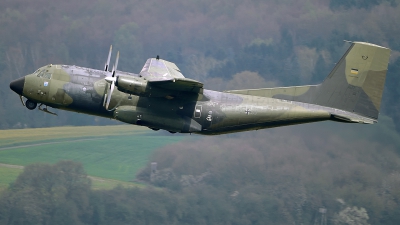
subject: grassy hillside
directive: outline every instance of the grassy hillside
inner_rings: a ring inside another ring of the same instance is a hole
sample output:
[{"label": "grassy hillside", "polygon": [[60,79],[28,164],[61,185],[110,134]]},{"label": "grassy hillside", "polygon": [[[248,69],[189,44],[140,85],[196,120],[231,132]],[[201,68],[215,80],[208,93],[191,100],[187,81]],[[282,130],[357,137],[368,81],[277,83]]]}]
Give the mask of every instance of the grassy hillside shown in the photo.
[{"label": "grassy hillside", "polygon": [[0,165],[0,190],[2,190],[8,187],[9,184],[12,183],[23,170],[22,168]]},{"label": "grassy hillside", "polygon": [[[159,135],[144,128],[132,126],[113,126],[97,127],[63,127],[32,129],[12,130],[0,131],[0,163],[25,166],[26,165],[39,162],[54,163],[60,160],[72,160],[81,162],[89,175],[98,177],[123,181],[130,181],[134,180],[136,172],[146,164],[149,156],[155,149],[181,140],[183,136]],[[7,182],[11,179],[5,178]],[[10,168],[2,168],[6,170]],[[14,175],[17,174],[14,170]]]},{"label": "grassy hillside", "polygon": [[[19,174],[20,175],[23,171],[23,166],[14,165],[6,164],[0,164],[0,191],[6,189],[10,184],[11,183],[15,181]],[[114,188],[118,186],[127,187],[139,187],[144,186],[141,184],[116,180],[108,179],[97,177],[90,176],[89,178],[91,179],[92,183],[92,189],[97,190],[101,189],[102,190],[108,190]]]}]

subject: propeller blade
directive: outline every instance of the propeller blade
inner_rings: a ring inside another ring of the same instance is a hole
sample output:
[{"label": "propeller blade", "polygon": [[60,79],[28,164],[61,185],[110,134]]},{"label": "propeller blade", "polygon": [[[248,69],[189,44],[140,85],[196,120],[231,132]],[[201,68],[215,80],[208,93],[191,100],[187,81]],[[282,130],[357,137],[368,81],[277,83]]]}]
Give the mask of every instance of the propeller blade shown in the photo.
[{"label": "propeller blade", "polygon": [[113,91],[115,86],[115,82],[114,81],[111,83],[110,90],[107,96],[106,109],[108,110],[109,105]]},{"label": "propeller blade", "polygon": [[[110,83],[110,87],[109,91],[107,95],[107,98],[105,107],[108,111],[108,109],[110,102],[113,91],[115,87],[115,85],[117,78],[116,79],[115,74],[117,69],[119,58],[119,50],[117,53],[115,64],[113,66],[112,73],[112,77],[107,77],[105,78],[106,82]],[[109,62],[109,59],[108,60]]]},{"label": "propeller blade", "polygon": [[112,75],[114,78],[115,74],[116,69],[117,70],[119,58],[119,51],[117,52],[116,61],[113,67],[113,75]]},{"label": "propeller blade", "polygon": [[110,48],[107,60],[105,66],[104,71],[108,71],[109,67],[110,59],[112,51],[112,46],[111,44]]}]

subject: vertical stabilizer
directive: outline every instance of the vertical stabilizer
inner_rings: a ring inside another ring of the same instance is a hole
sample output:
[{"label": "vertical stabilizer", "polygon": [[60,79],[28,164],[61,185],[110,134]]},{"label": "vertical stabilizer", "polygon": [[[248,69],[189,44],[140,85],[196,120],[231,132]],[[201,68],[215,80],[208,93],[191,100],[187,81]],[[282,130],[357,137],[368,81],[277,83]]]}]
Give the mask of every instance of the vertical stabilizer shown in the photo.
[{"label": "vertical stabilizer", "polygon": [[370,118],[377,119],[378,117],[381,101],[386,75],[390,54],[390,49],[380,46],[368,43],[360,42],[354,42],[340,60],[326,79],[317,88],[317,93],[314,99],[313,103],[319,105],[335,108],[358,114]]}]

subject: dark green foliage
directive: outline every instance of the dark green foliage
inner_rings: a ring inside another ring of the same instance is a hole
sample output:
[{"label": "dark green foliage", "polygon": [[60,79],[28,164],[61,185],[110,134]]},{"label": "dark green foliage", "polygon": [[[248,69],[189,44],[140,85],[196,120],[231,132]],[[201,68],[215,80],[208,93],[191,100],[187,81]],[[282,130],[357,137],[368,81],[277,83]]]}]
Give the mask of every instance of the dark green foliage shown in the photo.
[{"label": "dark green foliage", "polygon": [[[0,65],[2,82],[0,86],[0,128],[15,128],[63,125],[110,124],[107,120],[62,111],[57,118],[37,111],[31,112],[21,106],[18,96],[10,91],[8,85],[11,80],[32,72],[39,67],[51,63],[72,64],[102,69],[106,58],[109,45],[114,43],[114,52],[121,50],[119,69],[137,73],[147,58],[159,55],[164,59],[177,63],[186,77],[205,80],[222,77],[221,82],[229,82],[234,75],[243,71],[255,71],[266,80],[278,81],[282,86],[320,83],[328,74],[348,46],[343,40],[372,42],[400,51],[398,21],[399,9],[395,1],[378,0],[368,1],[359,0],[263,1],[242,1],[220,0],[191,1],[175,0],[165,3],[156,0],[138,1],[47,1],[5,0],[0,2]],[[83,175],[76,178],[75,173],[83,173],[79,165],[69,162],[52,165],[35,165],[28,167],[18,180],[0,197],[0,223],[5,224],[239,224],[312,224],[319,217],[318,209],[323,206],[328,208],[328,219],[344,207],[335,198],[343,198],[349,206],[365,207],[370,217],[369,224],[399,224],[399,197],[398,186],[399,150],[397,133],[388,133],[383,130],[370,134],[366,130],[376,128],[357,127],[353,129],[338,124],[331,130],[340,130],[342,137],[322,129],[312,132],[299,127],[295,134],[283,129],[223,137],[205,139],[167,147],[153,156],[152,160],[158,161],[160,170],[169,169],[174,176],[157,184],[163,189],[116,189],[109,191],[93,191],[88,188],[88,179]],[[395,125],[400,130],[399,82],[400,60],[394,52],[387,76],[387,81],[381,108],[383,113],[392,117]],[[306,78],[301,78],[299,58],[303,55],[303,48],[315,52],[314,65]],[[137,178],[150,180],[150,171],[144,169]]]},{"label": "dark green foliage", "polygon": [[[207,138],[169,146],[155,153],[151,160],[157,162],[160,170],[172,170],[174,174],[170,181],[181,182],[181,189],[169,189],[181,195],[200,189],[205,190],[217,189],[220,194],[214,198],[220,200],[229,197],[233,208],[232,224],[264,224],[266,220],[273,224],[311,223],[319,216],[318,209],[323,206],[328,209],[328,218],[333,218],[335,214],[342,210],[343,206],[337,199],[342,198],[347,205],[365,208],[369,216],[369,224],[394,224],[399,221],[394,217],[396,210],[400,210],[396,188],[400,181],[398,172],[391,174],[400,164],[400,159],[396,153],[397,145],[392,146],[393,140],[383,140],[378,133],[388,137],[391,136],[382,130],[361,131],[357,128],[342,124],[334,125],[330,123],[323,125],[311,125],[248,133],[222,138]],[[203,179],[190,185],[185,181],[190,176],[196,180]],[[347,131],[340,134],[332,134],[331,129]],[[374,132],[369,140],[364,139],[371,136],[370,131]],[[147,180],[156,186],[160,184]],[[186,199],[191,196],[184,195]],[[384,189],[386,194],[381,194]],[[202,176],[206,172],[208,176]]]},{"label": "dark green foliage", "polygon": [[118,67],[119,70],[128,71],[140,71],[142,66],[143,66],[143,62],[140,62],[140,58],[135,57],[142,55],[142,47],[136,35],[140,32],[140,30],[137,24],[133,22],[130,22],[119,27],[115,34],[114,39],[114,48],[119,50],[123,50],[123,54],[120,62],[121,67]]},{"label": "dark green foliage", "polygon": [[317,60],[313,75],[312,74],[312,79],[311,83],[314,84],[315,84],[321,83],[322,79],[323,81],[327,75],[327,71],[329,71],[333,69],[334,68],[329,68],[322,55],[320,55]]},{"label": "dark green foliage", "polygon": [[388,2],[393,5],[397,4],[395,0],[330,0],[330,1],[329,5],[331,9],[341,9],[360,8],[371,9],[372,7],[380,4],[383,2]]},{"label": "dark green foliage", "polygon": [[[399,75],[400,67],[400,58],[396,58],[398,59],[392,63],[389,64],[388,72],[386,80],[386,84],[383,95],[383,101],[382,105],[387,106],[383,108],[383,113],[385,113],[394,118],[397,118],[400,113],[400,106],[397,104],[393,104],[398,101],[400,94],[400,90],[399,88],[400,84],[400,80],[398,79]],[[400,122],[396,122],[395,124],[398,131],[400,131]]]},{"label": "dark green foliage", "polygon": [[149,184],[146,188],[127,189],[120,187],[106,191],[95,191],[90,189],[90,182],[80,164],[69,161],[63,161],[54,165],[38,164],[27,166],[24,171],[18,178],[0,197],[0,224],[217,224],[310,224],[320,219],[319,208],[324,207],[328,209],[327,214],[328,221],[332,221],[342,211],[347,207],[356,207],[365,209],[369,217],[368,224],[399,224],[400,192],[397,188],[400,184],[399,168],[400,162],[397,150],[400,146],[397,133],[392,129],[388,118],[383,118],[383,124],[361,130],[355,125],[327,123],[266,130],[218,137],[193,137],[183,142],[166,146],[153,154],[149,162],[158,162],[158,169],[151,177],[148,164],[136,178],[144,180]]},{"label": "dark green foliage", "polygon": [[[43,127],[47,126],[108,124],[113,123],[108,120],[69,113],[58,112],[60,116],[54,117],[38,112],[27,111],[20,103],[18,97],[7,87],[10,81],[32,72],[41,66],[52,63],[71,64],[102,69],[106,58],[109,45],[114,43],[114,50],[121,50],[120,69],[138,73],[146,59],[158,55],[162,58],[176,63],[185,76],[205,82],[212,78],[222,78],[222,82],[228,82],[234,75],[243,71],[255,71],[267,81],[277,81],[282,85],[299,85],[320,82],[338,60],[347,45],[343,43],[344,39],[354,41],[367,41],[387,46],[395,50],[399,50],[399,35],[397,23],[398,7],[395,0],[376,0],[370,1],[358,0],[344,1],[340,0],[308,1],[256,1],[234,2],[226,0],[196,2],[177,0],[162,4],[156,0],[142,1],[120,1],[113,3],[102,1],[36,1],[34,5],[23,0],[3,0],[0,5],[0,65],[2,81],[0,85],[1,95],[0,128]],[[316,48],[315,63],[306,71],[301,71],[302,66],[299,60],[303,53],[301,47]],[[398,113],[392,105],[399,105],[391,101],[390,105],[385,102],[381,107],[386,112],[397,119]],[[386,99],[397,99],[398,95],[394,92],[388,92]],[[396,84],[398,79],[394,72],[390,74]]]},{"label": "dark green foliage", "polygon": [[[282,37],[280,43],[272,43],[268,44],[264,43],[252,43],[241,48],[235,55],[235,57],[227,58],[226,62],[220,66],[213,69],[209,72],[211,77],[222,77],[227,79],[231,79],[233,75],[243,71],[249,71],[256,72],[268,80],[272,78],[277,78],[285,85],[292,85],[299,84],[299,78],[293,75],[297,73],[298,67],[297,62],[293,53],[293,42],[291,34],[286,29],[281,32]],[[219,58],[218,54],[214,57]]]},{"label": "dark green foliage", "polygon": [[28,166],[9,189],[3,193],[0,199],[0,224],[136,224],[228,224],[235,220],[234,207],[231,199],[223,191],[210,187],[200,187],[176,193],[172,193],[167,190],[159,190],[151,188],[143,189],[130,189],[118,188],[108,191],[90,191],[90,181],[86,176],[80,164],[69,161],[63,161],[54,165],[36,164]]},{"label": "dark green foliage", "polygon": [[0,201],[0,220],[2,224],[80,224],[80,221],[84,220],[89,209],[90,180],[86,175],[81,164],[70,161],[62,161],[54,165],[42,164],[34,164],[26,167],[24,171],[3,195]]}]

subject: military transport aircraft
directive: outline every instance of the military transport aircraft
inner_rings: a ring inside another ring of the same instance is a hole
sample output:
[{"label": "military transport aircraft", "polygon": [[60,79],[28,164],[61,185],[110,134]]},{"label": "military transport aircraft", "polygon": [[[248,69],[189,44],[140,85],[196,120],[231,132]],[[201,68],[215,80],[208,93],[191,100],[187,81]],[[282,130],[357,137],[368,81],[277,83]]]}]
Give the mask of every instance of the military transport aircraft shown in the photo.
[{"label": "military transport aircraft", "polygon": [[55,114],[48,110],[47,106],[60,109],[115,119],[126,123],[149,127],[154,130],[163,129],[173,133],[219,134],[330,120],[340,122],[372,124],[377,122],[390,54],[390,49],[365,42],[352,42],[350,47],[323,82],[317,85],[237,90],[220,92],[204,89],[202,83],[191,79],[185,78],[175,64],[157,57],[148,59],[140,73],[134,74],[117,70],[119,55],[119,51],[112,70],[109,69],[112,45],[103,71],[70,65],[48,65],[40,68],[33,73],[11,82],[9,87],[20,96],[22,104],[32,111],[37,107],[44,112]]}]

